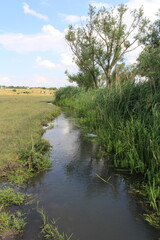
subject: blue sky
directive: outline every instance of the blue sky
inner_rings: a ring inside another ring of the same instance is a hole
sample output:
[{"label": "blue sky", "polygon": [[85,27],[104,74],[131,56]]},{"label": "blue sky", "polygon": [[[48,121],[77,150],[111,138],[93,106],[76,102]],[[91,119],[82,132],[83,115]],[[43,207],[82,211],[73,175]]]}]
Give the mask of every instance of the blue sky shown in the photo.
[{"label": "blue sky", "polygon": [[[0,0],[0,85],[7,85],[37,87],[35,86],[56,87],[67,86],[69,83],[64,73],[66,69],[70,72],[76,72],[76,67],[72,61],[72,54],[64,38],[65,32],[69,24],[78,24],[81,17],[86,16],[88,11],[88,5],[92,4],[98,7],[102,5],[108,7],[122,3],[127,4],[129,9],[137,8],[143,5],[146,16],[152,20],[155,20],[155,15],[158,10],[158,4],[159,0],[122,0],[94,1],[82,0],[78,1],[72,0],[23,0]],[[132,62],[136,59],[138,52],[134,52],[128,56],[129,61]]]}]

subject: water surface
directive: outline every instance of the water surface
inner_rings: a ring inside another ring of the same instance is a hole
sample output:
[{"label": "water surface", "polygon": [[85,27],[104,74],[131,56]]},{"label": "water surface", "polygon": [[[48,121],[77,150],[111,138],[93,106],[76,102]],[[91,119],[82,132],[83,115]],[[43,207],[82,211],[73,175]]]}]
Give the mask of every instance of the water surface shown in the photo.
[{"label": "water surface", "polygon": [[[43,137],[51,143],[52,147],[51,158],[53,162],[53,169],[45,172],[32,180],[27,189],[28,193],[36,193],[39,200],[39,206],[44,208],[49,218],[57,220],[57,224],[61,232],[65,232],[69,235],[73,233],[72,240],[153,240],[157,239],[157,231],[148,225],[140,216],[139,209],[137,205],[128,193],[129,187],[122,177],[117,176],[109,165],[107,160],[97,156],[100,148],[88,138],[86,138],[76,126],[73,118],[67,118],[63,113],[54,120],[54,128],[47,130]],[[23,240],[34,240],[43,239],[39,236],[41,221],[40,217],[35,208],[35,203],[30,208],[28,216],[29,222],[24,233]],[[111,176],[109,184],[105,183],[97,177],[97,174],[107,179]]]}]

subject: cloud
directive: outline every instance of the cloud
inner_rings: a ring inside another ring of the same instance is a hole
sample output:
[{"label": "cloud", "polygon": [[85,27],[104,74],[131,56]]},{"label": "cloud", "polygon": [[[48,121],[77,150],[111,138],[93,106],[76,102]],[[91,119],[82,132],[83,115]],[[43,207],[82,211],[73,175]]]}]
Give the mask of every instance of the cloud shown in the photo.
[{"label": "cloud", "polygon": [[47,1],[43,1],[42,0],[41,5],[44,5],[49,6],[49,3]]},{"label": "cloud", "polygon": [[69,47],[65,41],[64,32],[61,32],[53,27],[52,25],[44,25],[42,28],[40,33],[30,34],[14,33],[0,34],[0,44],[6,49],[10,51],[15,51],[21,53],[31,52],[36,51],[48,51],[52,50],[58,52],[63,52],[70,48]]},{"label": "cloud", "polygon": [[75,64],[72,59],[72,56],[66,53],[62,53],[61,56],[61,63],[65,65],[66,66],[75,66]]},{"label": "cloud", "polygon": [[128,8],[130,9],[128,10],[132,10],[136,8],[137,9],[141,7],[142,5],[143,7],[145,16],[149,18],[151,21],[155,21],[157,18],[157,16],[155,15],[158,11],[158,7],[156,6],[159,6],[159,0],[151,0],[153,1],[149,0],[131,0],[126,3]]},{"label": "cloud", "polygon": [[48,20],[48,16],[46,16],[37,12],[36,11],[31,9],[29,5],[27,3],[23,3],[23,9],[25,14],[29,14],[34,16],[40,19],[47,21]]},{"label": "cloud", "polygon": [[60,14],[58,14],[62,17],[63,17],[66,22],[70,23],[74,23],[84,21],[85,21],[89,18],[86,16],[82,16],[74,15]]},{"label": "cloud", "polygon": [[36,67],[43,68],[51,70],[56,68],[60,66],[58,64],[54,64],[54,63],[48,60],[42,59],[39,55],[36,59]]},{"label": "cloud", "polygon": [[4,77],[0,77],[0,82],[5,82],[10,81],[11,78],[7,76],[2,76]]},{"label": "cloud", "polygon": [[93,7],[99,8],[106,7],[104,8],[109,8],[112,6],[110,4],[102,2],[97,2],[93,1],[90,3]]},{"label": "cloud", "polygon": [[67,53],[62,53],[61,56],[61,61],[62,65],[61,65],[63,68],[65,72],[66,68],[68,71],[72,73],[76,73],[78,71],[78,67],[77,66],[73,61],[73,56],[71,54]]},{"label": "cloud", "polygon": [[[153,23],[157,18],[156,14],[158,10],[157,9],[157,5],[158,7],[159,0],[155,0],[149,1],[151,0],[131,0],[126,3],[128,10],[125,16],[125,17],[124,21],[126,22],[128,27],[131,25],[132,21],[130,13],[133,9],[140,9],[138,8],[143,7],[144,11],[144,16],[145,16],[150,19]],[[137,58],[141,52],[143,48],[141,46],[137,48],[137,49],[126,54],[126,58],[128,63],[130,64],[135,63]]]},{"label": "cloud", "polygon": [[48,82],[48,79],[46,77],[39,75],[34,75],[34,78],[37,83],[44,83]]}]

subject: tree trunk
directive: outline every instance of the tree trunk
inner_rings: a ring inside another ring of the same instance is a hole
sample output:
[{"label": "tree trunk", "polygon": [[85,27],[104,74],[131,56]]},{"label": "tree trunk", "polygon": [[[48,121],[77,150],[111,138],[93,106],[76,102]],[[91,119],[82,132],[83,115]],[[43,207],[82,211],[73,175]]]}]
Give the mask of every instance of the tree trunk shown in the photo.
[{"label": "tree trunk", "polygon": [[107,71],[106,87],[106,88],[110,86],[111,82],[111,78],[110,74],[111,72],[109,68]]}]

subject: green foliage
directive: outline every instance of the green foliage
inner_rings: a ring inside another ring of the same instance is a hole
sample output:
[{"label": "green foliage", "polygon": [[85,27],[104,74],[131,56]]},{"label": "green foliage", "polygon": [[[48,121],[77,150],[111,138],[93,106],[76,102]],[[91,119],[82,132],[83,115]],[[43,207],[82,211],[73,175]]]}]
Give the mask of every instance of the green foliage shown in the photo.
[{"label": "green foliage", "polygon": [[26,147],[19,150],[19,162],[21,163],[19,168],[14,170],[9,173],[7,178],[9,182],[19,185],[22,185],[28,181],[33,175],[38,173],[41,171],[49,168],[51,164],[51,162],[49,158],[49,154],[50,146],[49,142],[44,139],[40,139],[36,144],[31,145]]},{"label": "green foliage", "polygon": [[25,183],[32,177],[33,177],[34,174],[32,168],[31,170],[29,169],[18,168],[18,169],[11,171],[8,176],[7,179],[10,183],[15,184],[19,186],[23,185]]},{"label": "green foliage", "polygon": [[15,213],[11,214],[8,212],[2,212],[4,211],[0,212],[0,237],[2,233],[3,232],[9,230],[14,230],[18,233],[22,232],[26,224],[26,223],[25,219],[23,215],[20,211],[16,211]]},{"label": "green foliage", "polygon": [[44,237],[44,239],[53,240],[70,240],[71,238],[71,236],[69,237],[63,233],[63,234],[60,233],[58,227],[56,226],[56,222],[57,221],[53,220],[49,222],[46,214],[43,209],[38,209],[38,211],[40,214],[43,221],[43,226],[41,228],[41,233]]},{"label": "green foliage", "polygon": [[31,145],[33,146],[28,146],[28,148],[24,148],[20,149],[19,154],[19,158],[22,163],[23,163],[23,167],[25,167],[30,170],[38,172],[48,168],[51,164],[51,160],[50,162],[49,157],[46,153],[50,150],[50,146],[49,142],[43,139],[40,139],[38,143]]},{"label": "green foliage", "polygon": [[54,103],[64,102],[62,101],[65,100],[68,98],[70,99],[76,97],[77,95],[80,91],[80,89],[78,87],[68,86],[69,87],[61,88],[56,92]]},{"label": "green foliage", "polygon": [[20,206],[22,203],[23,205],[25,201],[31,197],[31,195],[21,193],[10,187],[4,186],[0,190],[0,237],[7,231],[12,233],[13,234],[14,232],[14,235],[21,232],[26,224],[25,218],[21,212],[19,211],[15,211],[11,213],[8,211],[5,210],[9,208],[7,207],[15,205]]},{"label": "green foliage", "polygon": [[1,207],[4,207],[15,204],[16,205],[20,205],[24,202],[27,197],[27,195],[25,194],[23,194],[19,192],[15,192],[13,188],[7,187],[5,187],[0,190],[0,203]]},{"label": "green foliage", "polygon": [[117,86],[113,85],[110,89],[91,90],[86,92],[82,90],[73,98],[65,97],[63,94],[63,100],[59,99],[59,104],[65,106],[69,106],[75,109],[79,118],[80,124],[91,132],[98,134],[98,140],[107,152],[113,154],[113,159],[115,167],[119,170],[127,171],[136,175],[141,176],[141,181],[137,187],[143,190],[144,204],[147,204],[158,217],[160,216],[160,134],[160,110],[159,106],[160,100],[160,88],[158,85],[155,91],[151,86],[149,82],[145,82],[140,84],[136,84],[133,82],[124,82]]}]

